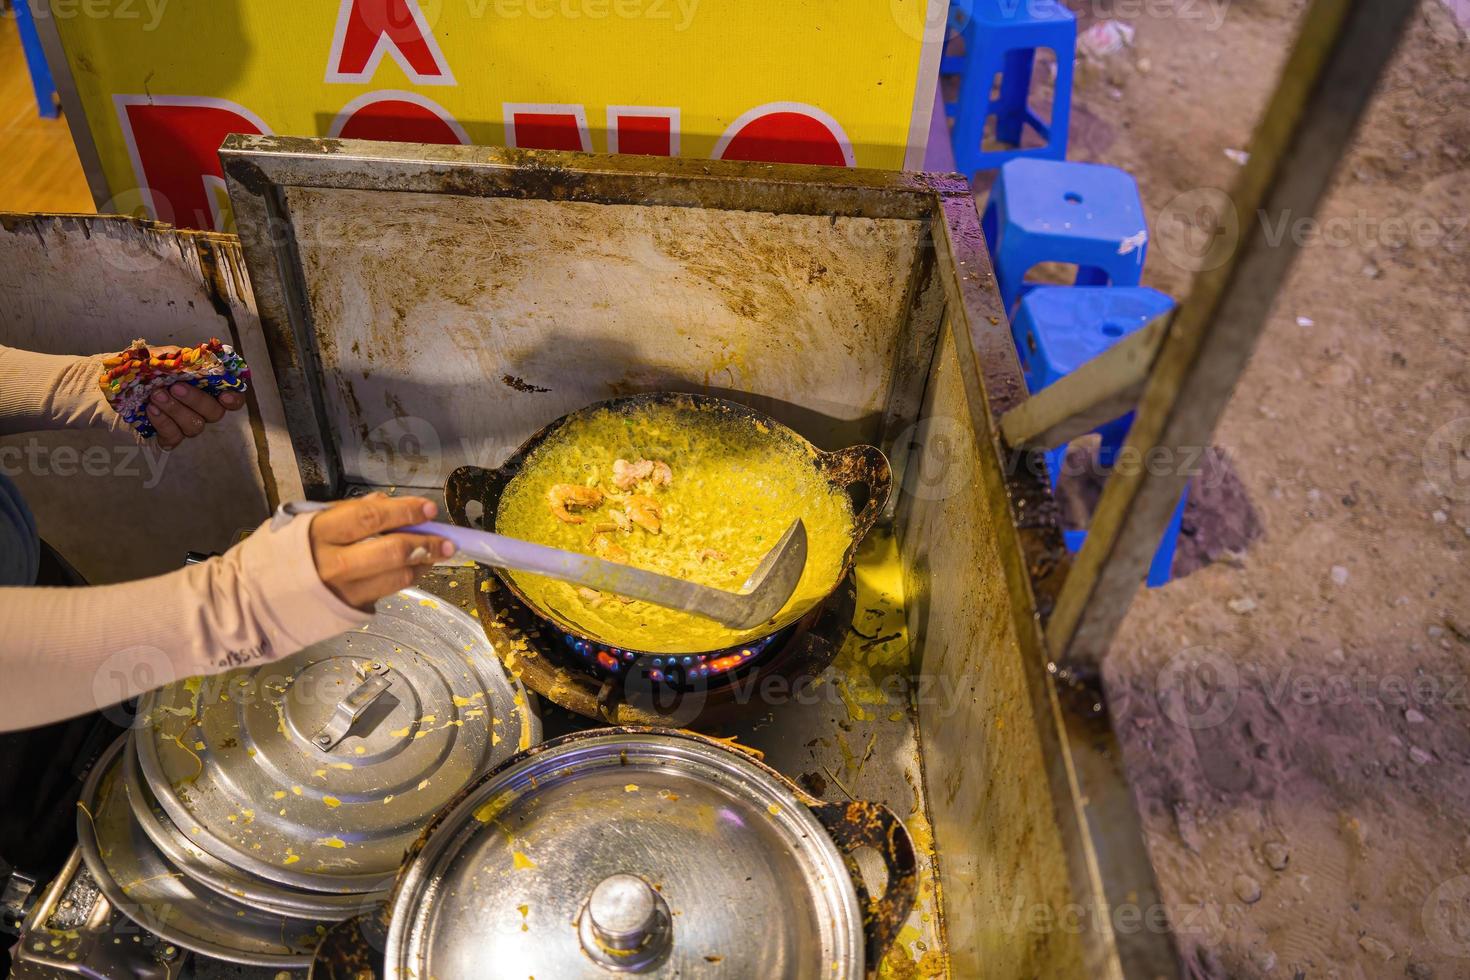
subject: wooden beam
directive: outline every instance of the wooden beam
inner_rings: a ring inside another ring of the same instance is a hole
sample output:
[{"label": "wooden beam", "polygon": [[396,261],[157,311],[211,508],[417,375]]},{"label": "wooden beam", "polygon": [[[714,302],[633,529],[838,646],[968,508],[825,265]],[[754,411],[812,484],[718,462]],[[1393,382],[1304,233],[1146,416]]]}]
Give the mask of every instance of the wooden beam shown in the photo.
[{"label": "wooden beam", "polygon": [[[1277,88],[1253,137],[1250,157],[1229,200],[1240,230],[1238,244],[1222,266],[1199,274],[1158,356],[1124,450],[1125,458],[1156,459],[1155,449],[1168,446],[1179,460],[1208,446],[1220,416],[1264,326],[1273,301],[1299,249],[1290,235],[1275,243],[1266,238],[1267,221],[1286,214],[1297,220],[1312,218],[1416,3],[1412,0],[1312,0]],[[1142,581],[1163,530],[1190,476],[1180,468],[1137,467],[1117,470],[1109,477],[1083,548],[1066,580],[1046,629],[1049,650],[1059,669],[1081,676],[1097,676],[1103,656]],[[1217,228],[1223,233],[1229,225],[1222,214]]]},{"label": "wooden beam", "polygon": [[1000,423],[1002,435],[1009,446],[1016,448],[1050,449],[1068,442],[1133,410],[1141,395],[1172,315],[1172,311],[1153,320],[1074,372],[1043,389],[1003,415]]}]

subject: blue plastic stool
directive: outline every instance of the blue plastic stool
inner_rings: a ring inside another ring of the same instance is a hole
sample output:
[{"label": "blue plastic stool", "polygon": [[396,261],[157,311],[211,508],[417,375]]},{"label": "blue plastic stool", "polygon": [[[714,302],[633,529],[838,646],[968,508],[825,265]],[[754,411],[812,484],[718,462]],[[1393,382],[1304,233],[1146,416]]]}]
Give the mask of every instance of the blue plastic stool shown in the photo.
[{"label": "blue plastic stool", "polygon": [[[1174,300],[1162,293],[1146,287],[1065,287],[1045,286],[1032,289],[1021,299],[1013,325],[1013,334],[1028,390],[1035,393],[1081,367],[1122,339],[1173,308]],[[1148,586],[1157,587],[1168,582],[1188,494],[1187,487],[1165,530],[1148,572]],[[1101,466],[1112,467],[1134,419],[1132,412],[1097,429],[1102,441],[1098,459]],[[1053,490],[1057,485],[1068,447],[1064,445],[1045,453]],[[1088,532],[1067,530],[1063,532],[1068,548],[1074,552],[1081,548]]]},{"label": "blue plastic stool", "polygon": [[[1076,20],[1071,11],[1055,0],[960,0],[951,6],[951,28],[964,40],[965,54],[941,59],[941,73],[962,76],[957,101],[946,104],[947,114],[955,120],[952,138],[959,171],[972,176],[977,172],[995,168],[1010,160],[1025,157],[1060,160],[1066,157],[1076,40]],[[1036,53],[1040,48],[1052,49],[1056,57],[1057,71],[1050,122],[1044,124],[1029,105]],[[995,116],[994,142],[1008,148],[983,150],[987,120]],[[1042,146],[1021,148],[1023,131],[1029,126],[1043,140]],[[1000,83],[998,93],[992,98],[997,75]]]},{"label": "blue plastic stool", "polygon": [[27,0],[21,0],[14,7],[22,48],[29,70],[39,112],[42,117],[55,118],[60,114],[56,99],[57,92]]},{"label": "blue plastic stool", "polygon": [[998,288],[1008,314],[1029,286],[1024,277],[1035,265],[1046,262],[1076,264],[1075,286],[1138,286],[1146,254],[1147,232],[1142,204],[1134,178],[1121,169],[1097,164],[1021,159],[1002,165],[982,217],[982,227],[996,276]]}]

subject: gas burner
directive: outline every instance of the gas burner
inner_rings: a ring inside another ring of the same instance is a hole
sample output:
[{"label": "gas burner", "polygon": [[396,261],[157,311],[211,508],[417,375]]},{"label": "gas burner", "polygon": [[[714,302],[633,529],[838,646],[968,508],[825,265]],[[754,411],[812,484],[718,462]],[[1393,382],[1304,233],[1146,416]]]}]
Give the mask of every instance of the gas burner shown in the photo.
[{"label": "gas burner", "polygon": [[537,693],[569,711],[609,724],[670,725],[699,730],[757,710],[752,695],[767,677],[779,678],[779,690],[797,692],[828,667],[850,629],[856,604],[855,577],[849,572],[825,602],[793,625],[740,647],[700,654],[652,654],[612,647],[568,632],[540,617],[499,582],[493,573],[481,566],[476,573],[476,612],[487,635],[514,675]]},{"label": "gas burner", "polygon": [[704,682],[721,677],[756,660],[769,649],[781,649],[794,631],[794,627],[787,628],[745,645],[711,653],[654,655],[602,645],[563,631],[560,635],[562,644],[580,659],[582,667],[600,679],[610,676],[625,677],[636,670],[646,681],[681,689],[691,682]]}]

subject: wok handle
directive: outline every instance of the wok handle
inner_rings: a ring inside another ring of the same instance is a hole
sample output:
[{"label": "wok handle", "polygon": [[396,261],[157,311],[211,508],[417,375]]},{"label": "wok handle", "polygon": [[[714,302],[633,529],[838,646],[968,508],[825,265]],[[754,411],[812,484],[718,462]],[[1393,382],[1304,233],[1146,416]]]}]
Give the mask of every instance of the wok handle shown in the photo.
[{"label": "wok handle", "polygon": [[470,501],[479,501],[483,507],[485,492],[490,482],[499,476],[498,472],[473,465],[464,465],[455,469],[446,480],[445,489],[446,503],[450,521],[461,527],[485,529],[483,518],[477,522],[468,517],[467,511]]},{"label": "wok handle", "polygon": [[[864,801],[833,803],[813,801],[806,804],[843,853],[863,908],[867,970],[876,974],[879,963],[902,929],[914,905],[918,890],[918,868],[912,839],[903,822],[885,805]],[[854,855],[862,847],[871,847],[880,855],[887,873],[886,887],[881,898],[874,898],[867,894]]]},{"label": "wok handle", "polygon": [[868,492],[868,499],[856,515],[854,540],[861,540],[872,528],[888,504],[893,484],[891,466],[885,454],[875,446],[859,445],[819,455],[820,465],[826,478],[833,485],[847,491],[856,486],[865,486]]}]

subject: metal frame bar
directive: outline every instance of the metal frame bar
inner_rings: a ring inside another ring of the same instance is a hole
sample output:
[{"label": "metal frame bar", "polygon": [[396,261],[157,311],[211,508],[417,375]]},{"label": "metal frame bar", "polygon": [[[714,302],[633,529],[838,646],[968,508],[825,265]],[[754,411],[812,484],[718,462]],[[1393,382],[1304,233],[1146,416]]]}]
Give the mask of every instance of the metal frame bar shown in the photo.
[{"label": "metal frame bar", "polygon": [[1050,385],[1007,412],[1000,420],[1001,432],[1007,444],[1018,447],[1048,449],[1064,444],[1132,410],[1139,400],[1172,315],[1172,311],[1153,320],[1071,374]]},{"label": "metal frame bar", "polygon": [[113,201],[99,152],[88,123],[69,60],[64,49],[56,19],[47,0],[18,0],[29,4],[56,87],[63,111],[98,212],[105,212]]},{"label": "metal frame bar", "polygon": [[1161,909],[1163,905],[1123,762],[1122,751],[1109,719],[1089,692],[1078,692],[1049,671],[1047,645],[1036,611],[1048,610],[1063,579],[1065,549],[1055,518],[1055,505],[1044,476],[1013,465],[994,420],[1006,417],[1028,401],[1005,311],[1000,302],[971,192],[940,195],[945,220],[934,222],[942,243],[938,255],[955,333],[970,343],[957,343],[977,445],[1010,596],[1012,623],[1026,670],[1039,737],[1049,763],[1047,772],[1052,798],[1059,803],[1057,821],[1069,858],[1070,889],[1079,907],[1077,925],[1092,941],[1083,942],[1088,977],[1156,979],[1181,975],[1173,934],[1145,929],[1120,932],[1113,928],[1116,908]]},{"label": "metal frame bar", "polygon": [[[1250,158],[1230,199],[1243,231],[1240,244],[1222,267],[1199,274],[1156,357],[1125,447],[1146,459],[1158,447],[1186,448],[1206,446],[1267,320],[1274,299],[1299,250],[1290,237],[1272,244],[1257,213],[1313,216],[1413,9],[1414,0],[1313,0],[1277,87],[1255,133]],[[1159,538],[1190,475],[1184,472],[1154,473],[1143,467],[1109,477],[1083,548],[1065,582],[1046,628],[1051,655],[1065,674],[1097,690],[1101,662],[1144,577]]]}]

